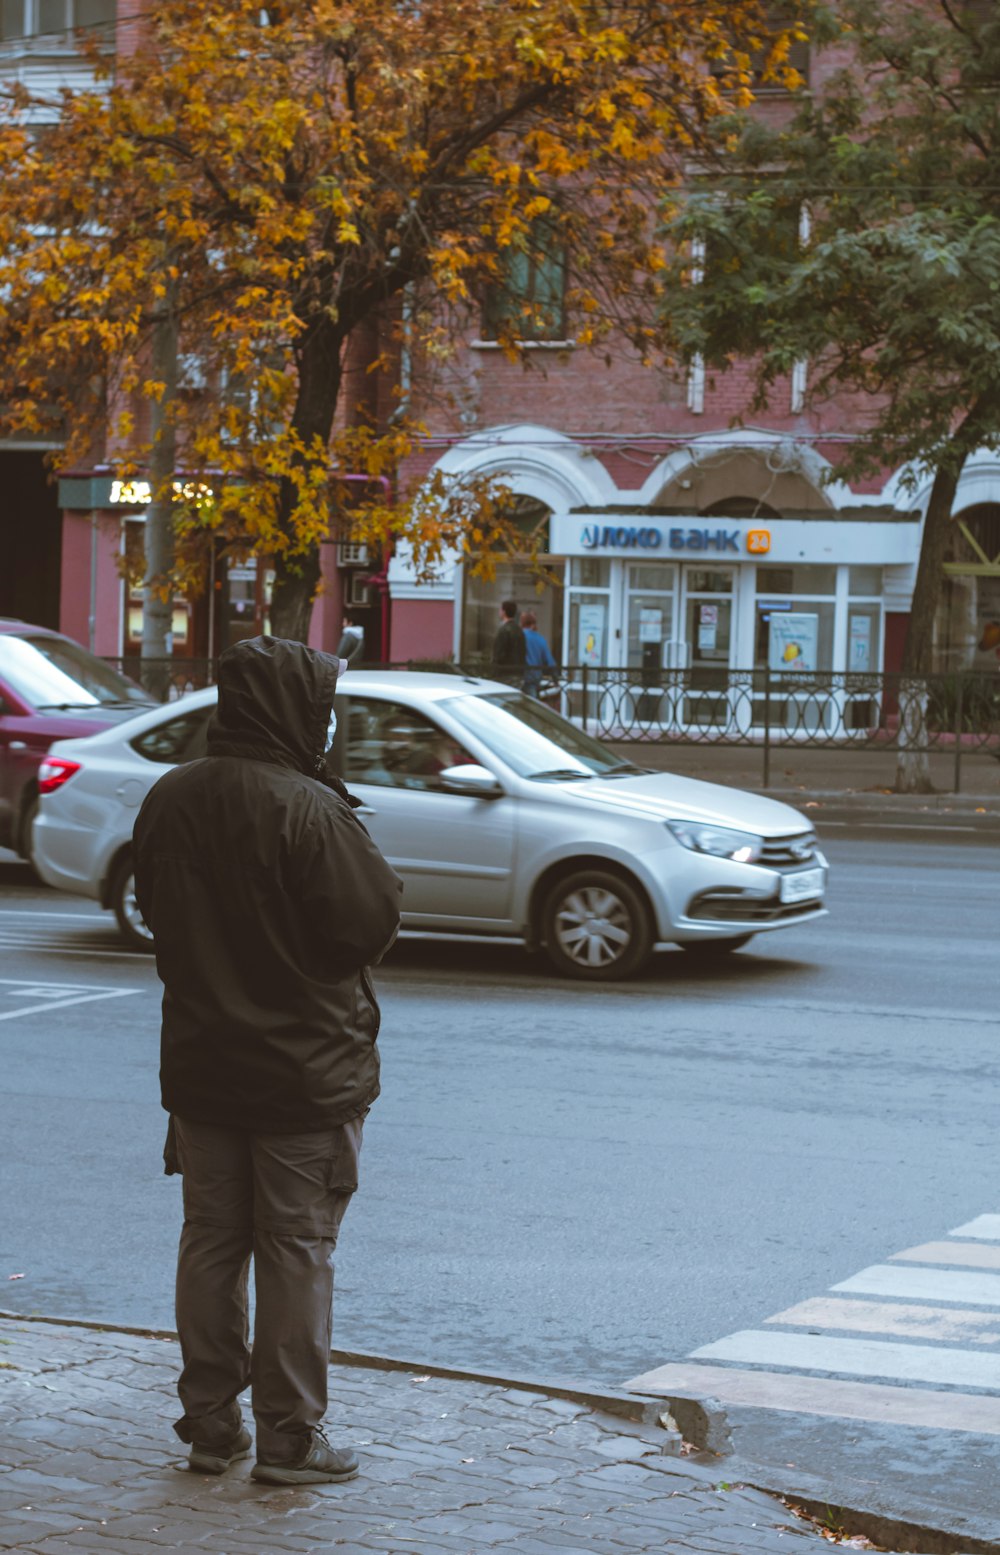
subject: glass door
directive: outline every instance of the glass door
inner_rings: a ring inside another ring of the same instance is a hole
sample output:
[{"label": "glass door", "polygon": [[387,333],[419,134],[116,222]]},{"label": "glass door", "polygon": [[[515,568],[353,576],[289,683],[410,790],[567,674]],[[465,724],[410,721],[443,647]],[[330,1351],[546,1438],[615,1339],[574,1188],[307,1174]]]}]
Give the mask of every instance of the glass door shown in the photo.
[{"label": "glass door", "polygon": [[676,564],[629,563],[625,570],[624,624],[626,637],[625,660],[629,711],[634,722],[663,728],[675,726],[677,709],[672,683],[676,677],[670,667],[676,663],[679,569]]},{"label": "glass door", "polygon": [[736,639],[735,602],[735,574],[732,568],[685,566],[683,582],[683,615],[688,664],[683,714],[685,723],[696,726],[725,727],[732,721],[730,670],[732,646]]}]

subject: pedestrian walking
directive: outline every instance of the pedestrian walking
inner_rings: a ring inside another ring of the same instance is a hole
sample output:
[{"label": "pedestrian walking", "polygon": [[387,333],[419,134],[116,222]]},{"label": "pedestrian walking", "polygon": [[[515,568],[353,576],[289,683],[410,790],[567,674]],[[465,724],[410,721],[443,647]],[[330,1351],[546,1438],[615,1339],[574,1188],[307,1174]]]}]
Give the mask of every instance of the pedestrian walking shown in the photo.
[{"label": "pedestrian walking", "polygon": [[518,608],[515,599],[505,599],[500,606],[500,624],[493,641],[491,661],[493,669],[499,673],[499,678],[518,679],[509,672],[521,670],[526,663],[526,647],[524,633],[518,622]]},{"label": "pedestrian walking", "polygon": [[[288,1486],[351,1479],[359,1469],[354,1451],[330,1445],[323,1433],[332,1320],[333,1254],[340,1224],[357,1184],[364,1115],[379,1093],[378,1008],[368,969],[392,943],[398,927],[399,882],[365,831],[342,784],[325,776],[325,754],[332,742],[334,692],[344,661],[293,642],[261,636],[237,643],[219,659],[219,707],[208,736],[208,756],[168,772],[150,791],[136,820],[133,851],[137,900],[153,938],[162,985],[161,1098],[169,1117],[165,1170],[182,1174],[184,1217],[177,1268],[176,1309],[183,1364],[177,1387],[184,1413],[175,1426],[195,1470],[218,1474],[250,1452],[238,1397],[250,1384],[256,1428],[255,1480]],[[249,1343],[247,1286],[253,1257],[256,1303],[253,1344]]]},{"label": "pedestrian walking", "polygon": [[523,689],[529,694],[536,697],[540,696],[544,668],[555,668],[556,662],[546,639],[537,629],[537,617],[533,611],[527,610],[520,614],[520,624],[524,635],[526,651],[526,668],[523,681]]},{"label": "pedestrian walking", "polygon": [[337,650],[337,656],[357,667],[363,655],[364,641],[364,628],[351,614],[345,614],[342,623],[342,634]]}]

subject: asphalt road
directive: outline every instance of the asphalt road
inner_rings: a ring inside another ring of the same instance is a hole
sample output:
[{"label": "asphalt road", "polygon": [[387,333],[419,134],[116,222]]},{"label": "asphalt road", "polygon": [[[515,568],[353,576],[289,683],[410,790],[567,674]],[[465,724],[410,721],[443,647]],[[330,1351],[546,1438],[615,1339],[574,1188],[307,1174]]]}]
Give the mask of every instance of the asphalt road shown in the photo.
[{"label": "asphalt road", "polygon": [[[971,832],[851,832],[842,827],[825,838],[833,869],[829,920],[760,939],[712,973],[677,951],[664,953],[641,981],[596,990],[562,982],[517,947],[401,942],[382,971],[384,1093],[367,1126],[364,1180],[339,1246],[334,1342],[347,1347],[488,1369],[581,1376],[614,1384],[814,1295],[858,1269],[1000,1205],[996,1182],[998,1089],[996,924],[1000,850]],[[158,987],[150,960],[121,951],[112,922],[89,905],[42,890],[19,865],[0,866],[0,1110],[4,1148],[0,1233],[0,1307],[169,1327],[180,1186],[157,1172],[164,1128],[156,1086]]]}]

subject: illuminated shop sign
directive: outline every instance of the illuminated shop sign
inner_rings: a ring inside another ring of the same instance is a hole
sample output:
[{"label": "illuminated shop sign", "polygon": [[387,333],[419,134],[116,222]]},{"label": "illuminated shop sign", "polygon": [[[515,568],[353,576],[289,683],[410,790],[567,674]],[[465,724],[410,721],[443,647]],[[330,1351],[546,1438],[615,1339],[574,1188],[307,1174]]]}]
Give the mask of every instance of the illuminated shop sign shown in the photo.
[{"label": "illuminated shop sign", "polygon": [[[698,552],[739,553],[741,549],[741,530],[672,527],[668,528],[595,525],[584,526],[581,532],[581,543],[586,549],[645,550],[665,549],[673,552]],[[767,553],[770,548],[770,532],[762,530],[752,530],[746,536],[747,550],[755,554]]]}]

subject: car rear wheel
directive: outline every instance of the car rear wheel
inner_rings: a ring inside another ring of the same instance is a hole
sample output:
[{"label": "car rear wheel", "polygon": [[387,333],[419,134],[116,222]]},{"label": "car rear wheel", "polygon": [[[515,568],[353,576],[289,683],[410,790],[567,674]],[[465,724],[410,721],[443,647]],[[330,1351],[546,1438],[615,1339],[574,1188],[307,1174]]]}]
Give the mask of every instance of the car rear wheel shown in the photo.
[{"label": "car rear wheel", "polygon": [[638,890],[626,880],[611,872],[585,868],[563,878],[547,896],[542,914],[542,934],[548,959],[560,974],[587,980],[608,980],[625,978],[636,972],[647,960],[653,945],[653,929],[649,908]]},{"label": "car rear wheel", "polygon": [[739,950],[747,944],[753,936],[749,934],[682,943],[679,948],[699,959],[710,960]]},{"label": "car rear wheel", "polygon": [[148,952],[153,950],[153,935],[145,923],[136,899],[133,867],[131,858],[126,857],[118,865],[113,876],[110,891],[110,903],[123,936],[131,949]]}]

